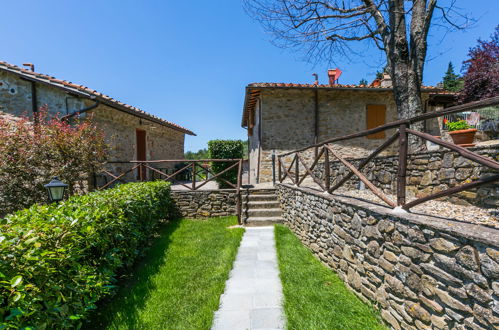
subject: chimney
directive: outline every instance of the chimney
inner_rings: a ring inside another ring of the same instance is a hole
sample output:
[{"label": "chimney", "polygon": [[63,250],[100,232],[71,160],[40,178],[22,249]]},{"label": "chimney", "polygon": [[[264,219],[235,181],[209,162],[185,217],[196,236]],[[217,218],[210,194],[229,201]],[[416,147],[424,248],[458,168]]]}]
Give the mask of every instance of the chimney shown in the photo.
[{"label": "chimney", "polygon": [[329,85],[333,85],[337,84],[339,78],[342,73],[342,71],[338,68],[334,69],[329,69],[328,71],[329,81]]},{"label": "chimney", "polygon": [[311,74],[313,75],[315,79],[314,84],[315,85],[317,86],[319,82],[318,81],[318,74],[316,73]]},{"label": "chimney", "polygon": [[381,87],[385,87],[389,88],[392,87],[392,81],[390,75],[386,73],[384,73],[381,82]]},{"label": "chimney", "polygon": [[29,68],[33,73],[35,70],[34,64],[30,63],[23,63],[23,66],[28,67],[29,67]]}]

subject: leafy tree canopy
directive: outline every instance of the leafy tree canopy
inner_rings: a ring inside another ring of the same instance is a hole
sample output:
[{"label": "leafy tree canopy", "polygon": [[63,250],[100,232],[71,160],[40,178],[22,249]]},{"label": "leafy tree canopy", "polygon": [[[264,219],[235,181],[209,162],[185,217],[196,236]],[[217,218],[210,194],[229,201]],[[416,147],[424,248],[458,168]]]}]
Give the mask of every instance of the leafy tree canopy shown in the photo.
[{"label": "leafy tree canopy", "polygon": [[461,90],[463,86],[463,80],[460,76],[455,73],[454,68],[452,62],[449,62],[447,71],[446,72],[443,78],[443,88],[448,91],[455,92],[456,92]]},{"label": "leafy tree canopy", "polygon": [[495,29],[494,33],[489,41],[478,40],[478,45],[470,50],[468,54],[469,59],[463,62],[464,78],[464,87],[460,94],[460,102],[464,103],[492,97],[499,95],[499,24]]}]

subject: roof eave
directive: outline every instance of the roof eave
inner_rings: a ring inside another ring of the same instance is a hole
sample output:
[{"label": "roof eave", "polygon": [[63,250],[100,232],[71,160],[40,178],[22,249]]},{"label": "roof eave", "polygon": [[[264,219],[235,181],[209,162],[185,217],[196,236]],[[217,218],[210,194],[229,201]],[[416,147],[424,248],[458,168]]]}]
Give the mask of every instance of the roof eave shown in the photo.
[{"label": "roof eave", "polygon": [[7,67],[0,67],[0,70],[2,70],[15,74],[25,80],[31,81],[49,86],[56,88],[59,88],[69,93],[72,93],[77,95],[83,97],[93,100],[99,100],[100,102],[118,110],[132,115],[152,121],[158,124],[181,132],[192,136],[196,136],[196,134],[190,130],[179,127],[172,125],[152,116],[145,113],[141,113],[127,108],[118,103],[100,96],[83,92],[75,88],[72,88],[66,85],[64,85],[39,79],[37,77],[30,74],[27,74],[21,71],[11,69]]},{"label": "roof eave", "polygon": [[248,118],[247,113],[247,105],[250,93],[249,92],[249,91],[251,87],[247,86],[245,89],[245,99],[243,107],[243,113],[242,117],[241,126],[243,128],[247,128],[247,122]]}]

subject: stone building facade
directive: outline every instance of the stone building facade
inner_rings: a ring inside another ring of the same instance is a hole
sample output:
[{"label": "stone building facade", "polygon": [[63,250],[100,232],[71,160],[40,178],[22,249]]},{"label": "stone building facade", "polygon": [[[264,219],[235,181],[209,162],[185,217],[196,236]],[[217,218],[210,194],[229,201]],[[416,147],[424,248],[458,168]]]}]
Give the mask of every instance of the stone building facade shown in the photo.
[{"label": "stone building facade", "polygon": [[0,62],[0,111],[16,116],[23,116],[32,117],[34,112],[42,106],[47,106],[49,115],[63,117],[71,117],[77,114],[82,117],[91,118],[96,125],[104,131],[106,141],[109,146],[109,168],[112,172],[119,173],[131,168],[130,160],[182,159],[184,154],[184,145],[185,135],[195,135],[192,131],[158,117],[152,115],[132,106],[123,103],[89,88],[24,69],[4,62]]},{"label": "stone building facade", "polygon": [[[318,142],[375,127],[398,119],[392,88],[379,86],[375,87],[363,86],[257,83],[248,85],[246,89],[246,97],[243,112],[242,126],[248,129],[250,170],[250,180],[252,184],[272,181],[272,149],[278,154],[304,147]],[[378,146],[396,131],[389,130],[384,133],[342,142],[337,145],[343,156],[361,156]],[[442,107],[442,101],[434,102],[435,97],[441,90],[431,87],[423,88],[422,96],[426,111],[433,111]],[[438,129],[438,123],[428,122],[426,128]],[[374,113],[376,118],[370,119]]]}]

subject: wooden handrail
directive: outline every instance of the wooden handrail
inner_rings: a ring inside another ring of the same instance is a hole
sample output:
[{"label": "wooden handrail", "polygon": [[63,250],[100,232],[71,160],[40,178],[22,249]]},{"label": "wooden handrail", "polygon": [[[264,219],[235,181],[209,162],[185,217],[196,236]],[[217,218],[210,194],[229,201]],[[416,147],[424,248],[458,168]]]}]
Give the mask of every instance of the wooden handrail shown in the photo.
[{"label": "wooden handrail", "polygon": [[242,159],[201,159],[197,160],[183,159],[172,159],[170,160],[132,160],[128,162],[133,163],[156,163],[167,162],[165,163],[172,162],[179,162],[177,163],[186,162],[190,162],[188,163],[197,162],[195,163],[202,162],[236,162]]},{"label": "wooden handrail", "polygon": [[[130,169],[118,175],[115,175],[105,169],[103,173],[111,176],[112,180],[101,187],[96,188],[99,189],[104,189],[122,178],[127,174],[139,168],[139,177],[140,181],[144,181],[148,179],[143,176],[142,169],[148,169],[153,172],[159,174],[162,180],[175,182],[190,190],[197,190],[209,182],[218,178],[233,188],[239,193],[241,185],[242,169],[242,159],[207,159],[197,160],[176,159],[172,160],[134,160],[126,162],[117,161],[109,162],[109,164],[127,163],[133,165]],[[167,174],[151,166],[152,164],[167,163],[186,163],[188,164],[177,170],[172,174]],[[206,167],[202,167],[199,163],[205,163],[208,162],[221,162],[234,163],[222,171],[216,174]],[[238,165],[238,181],[236,185],[221,177],[221,175],[236,167]],[[190,167],[192,170],[192,184],[189,186],[175,179],[176,176],[185,171],[189,170]],[[205,180],[201,184],[196,184],[196,176],[198,172],[197,166],[199,166],[205,171],[213,175],[212,177]]]},{"label": "wooden handrail", "polygon": [[[416,205],[437,198],[480,186],[481,185],[499,180],[499,175],[479,179],[473,182],[464,184],[406,203],[406,196],[408,148],[408,136],[412,135],[434,143],[457,153],[465,158],[497,171],[499,170],[499,162],[478,154],[460,146],[439,139],[429,134],[410,129],[410,124],[450,114],[499,104],[499,96],[488,99],[451,107],[443,110],[425,114],[406,119],[399,120],[364,131],[330,139],[298,149],[284,153],[278,155],[279,175],[279,183],[283,181],[288,176],[295,185],[299,186],[308,175],[325,192],[331,193],[347,182],[354,174],[377,196],[392,207],[398,206],[407,210]],[[399,140],[397,178],[397,203],[393,202],[369,181],[360,171],[382,151],[392,144],[397,140]],[[385,141],[366,158],[360,161],[357,168],[343,158],[328,144],[361,137],[394,128],[398,128],[394,135]],[[330,165],[329,154],[333,155],[341,163],[351,171],[330,189]],[[315,149],[315,157],[310,169],[299,154],[311,148]],[[324,183],[317,177],[313,170],[324,153]],[[295,154],[288,168],[284,163],[283,157]],[[300,162],[306,172],[300,178]],[[318,148],[323,148],[318,155]],[[285,171],[281,177],[281,170]],[[290,171],[294,167],[294,172]]]},{"label": "wooden handrail", "polygon": [[330,147],[326,145],[325,147],[329,150],[333,156],[334,156],[341,162],[361,180],[374,194],[386,203],[391,206],[394,207],[397,205],[392,201],[378,189],[358,170],[351,164],[340,156]]},{"label": "wooden handrail", "polygon": [[413,123],[439,117],[446,115],[475,109],[499,104],[499,96],[477,101],[461,105],[450,107],[443,110],[428,113],[410,118],[395,121],[370,129],[364,131],[326,140],[298,149],[288,152],[280,154],[281,157],[292,154],[296,152],[301,152],[314,147],[319,147],[325,144],[342,141],[365,136],[387,130],[399,127],[404,124],[409,125]]}]

